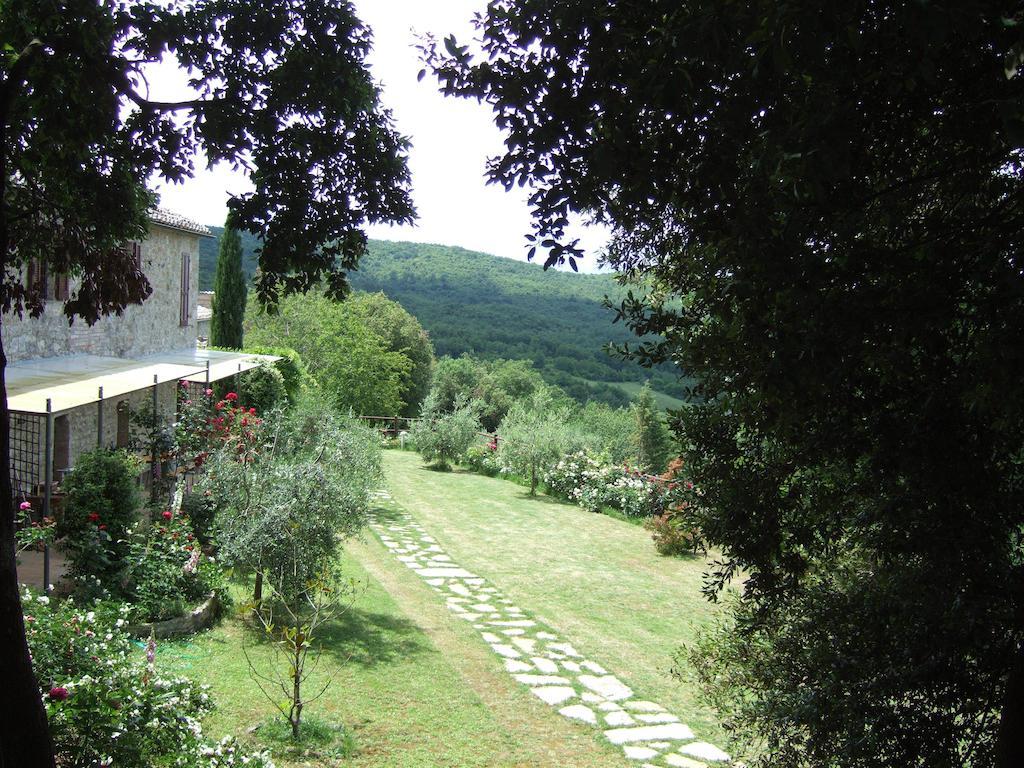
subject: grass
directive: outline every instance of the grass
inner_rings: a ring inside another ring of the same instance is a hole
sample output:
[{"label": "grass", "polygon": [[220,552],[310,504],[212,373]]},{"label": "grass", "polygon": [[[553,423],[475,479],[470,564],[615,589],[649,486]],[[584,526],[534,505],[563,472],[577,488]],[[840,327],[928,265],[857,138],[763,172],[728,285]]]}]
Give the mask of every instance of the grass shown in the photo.
[{"label": "grass", "polygon": [[525,488],[507,481],[464,472],[440,473],[429,471],[415,452],[385,451],[385,466],[393,499],[412,513],[455,561],[491,581],[525,609],[560,632],[586,656],[609,668],[640,695],[663,704],[692,727],[698,738],[725,746],[726,739],[712,712],[698,701],[695,690],[668,675],[674,650],[694,639],[696,631],[713,619],[717,609],[700,594],[706,563],[698,558],[665,558],[656,554],[648,532],[635,525],[603,515],[593,514],[544,496],[530,497]]},{"label": "grass", "polygon": [[[656,390],[652,390],[652,395],[658,407],[663,410],[682,408],[685,404],[684,400]],[[637,382],[603,381],[587,380],[591,383],[596,384],[605,384],[618,389],[628,395],[631,399],[635,398],[643,387],[643,383]]]},{"label": "grass", "polygon": [[346,544],[345,573],[366,585],[351,609],[329,627],[319,668],[308,690],[315,690],[316,680],[333,680],[326,694],[303,713],[317,722],[300,746],[281,739],[278,726],[268,726],[276,712],[249,677],[243,646],[258,665],[267,663],[272,655],[239,617],[230,617],[217,628],[185,641],[159,643],[158,668],[179,672],[210,685],[219,709],[204,724],[210,737],[236,733],[248,747],[270,748],[279,767],[348,766],[363,768],[492,767],[625,766],[622,755],[592,732],[562,719],[511,680],[500,663],[464,622],[455,622],[425,584],[394,560],[374,538]]}]

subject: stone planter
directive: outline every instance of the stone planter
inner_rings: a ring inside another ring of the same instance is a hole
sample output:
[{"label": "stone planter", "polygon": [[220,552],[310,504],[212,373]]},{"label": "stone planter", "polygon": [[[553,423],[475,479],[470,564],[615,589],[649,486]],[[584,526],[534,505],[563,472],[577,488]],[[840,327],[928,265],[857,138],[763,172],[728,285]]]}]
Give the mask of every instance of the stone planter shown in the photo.
[{"label": "stone planter", "polygon": [[140,638],[147,638],[152,635],[156,639],[174,638],[192,634],[210,628],[215,621],[219,613],[219,600],[216,593],[212,593],[203,603],[188,614],[157,622],[130,625],[126,628],[128,633]]}]

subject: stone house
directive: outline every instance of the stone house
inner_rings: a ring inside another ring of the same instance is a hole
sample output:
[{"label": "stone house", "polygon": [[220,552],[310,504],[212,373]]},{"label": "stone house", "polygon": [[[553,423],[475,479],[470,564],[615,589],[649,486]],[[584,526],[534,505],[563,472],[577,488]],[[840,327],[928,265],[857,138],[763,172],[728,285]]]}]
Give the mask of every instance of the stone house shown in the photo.
[{"label": "stone house", "polygon": [[[3,316],[2,340],[9,363],[7,370],[8,406],[11,412],[11,468],[15,494],[21,498],[41,496],[48,479],[53,490],[81,453],[99,446],[129,447],[132,414],[148,410],[167,421],[174,419],[180,383],[199,388],[219,379],[237,376],[261,362],[253,355],[198,349],[199,241],[212,235],[206,227],[169,211],[156,209],[151,213],[148,238],[130,246],[152,286],[152,295],[141,305],[128,307],[122,315],[104,317],[91,327],[79,320],[70,325],[60,306],[75,290],[75,279],[49,274],[34,264],[25,270],[24,278],[40,284],[47,298],[46,309],[39,318]],[[160,468],[152,465],[143,475],[146,482]]]}]

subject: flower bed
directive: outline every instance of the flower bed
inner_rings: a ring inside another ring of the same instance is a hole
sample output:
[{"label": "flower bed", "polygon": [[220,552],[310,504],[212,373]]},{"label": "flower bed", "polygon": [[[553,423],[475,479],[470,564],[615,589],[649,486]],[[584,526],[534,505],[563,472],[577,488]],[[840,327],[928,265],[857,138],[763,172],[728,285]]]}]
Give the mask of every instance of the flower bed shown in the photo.
[{"label": "flower bed", "polygon": [[597,512],[603,507],[610,507],[619,511],[628,517],[644,518],[662,514],[666,505],[666,488],[661,478],[652,478],[626,466],[615,466],[586,451],[579,451],[563,458],[544,475],[545,482],[554,494],[576,503],[586,510]]},{"label": "flower bed", "polygon": [[127,625],[125,629],[131,635],[141,638],[153,637],[157,639],[164,639],[184,636],[208,629],[213,626],[220,614],[221,608],[220,601],[217,593],[210,593],[205,601],[193,610],[183,615],[160,621]]}]

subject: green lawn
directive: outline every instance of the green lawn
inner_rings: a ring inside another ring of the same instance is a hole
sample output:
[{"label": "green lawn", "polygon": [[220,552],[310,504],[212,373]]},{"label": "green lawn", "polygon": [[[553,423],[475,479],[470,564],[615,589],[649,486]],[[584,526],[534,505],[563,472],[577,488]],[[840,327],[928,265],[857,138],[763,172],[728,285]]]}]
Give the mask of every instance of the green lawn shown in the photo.
[{"label": "green lawn", "polygon": [[[304,755],[274,753],[280,767],[351,765],[358,768],[495,768],[564,766],[624,768],[629,762],[594,729],[563,718],[509,677],[502,663],[469,624],[454,617],[434,591],[395,558],[368,532],[364,539],[347,543],[343,560],[347,574],[366,585],[350,611],[330,628],[317,677],[333,681],[326,695],[307,709],[307,715],[346,726],[354,736],[356,752],[345,759],[314,752]],[[607,667],[642,696],[661,703],[690,725],[699,739],[726,746],[724,734],[690,688],[667,675],[673,650],[714,615],[699,593],[704,563],[695,559],[659,558],[646,531],[638,526],[542,497],[530,498],[519,484],[458,471],[444,474],[426,469],[415,452],[385,451],[385,469],[394,500],[418,519],[459,564],[482,575],[541,622],[549,625],[587,657]],[[273,716],[273,709],[249,678],[243,645],[258,663],[268,660],[268,649],[233,615],[215,629],[185,641],[159,643],[158,664],[162,670],[181,672],[210,685],[218,708],[205,725],[211,737],[233,732],[251,747],[261,746],[261,733],[248,731]]]},{"label": "green lawn", "polygon": [[[671,409],[677,409],[685,405],[684,400],[656,390],[652,390],[652,394],[658,407],[664,410]],[[598,384],[606,384],[612,387],[619,389],[631,398],[635,398],[642,388],[644,384],[636,382],[602,381],[587,380],[591,383]]]},{"label": "green lawn", "polygon": [[706,563],[696,558],[665,558],[656,554],[648,532],[638,526],[543,497],[530,498],[524,488],[508,481],[462,472],[443,473],[426,469],[417,453],[386,450],[385,463],[389,486],[395,501],[413,514],[456,562],[486,578],[533,615],[565,636],[586,656],[609,668],[640,695],[661,703],[693,727],[697,737],[724,746],[726,740],[712,713],[698,702],[693,689],[668,676],[672,652],[712,618],[716,610],[699,594]]},{"label": "green lawn", "polygon": [[[579,766],[626,766],[620,751],[603,742],[597,731],[577,726],[559,716],[509,678],[500,662],[464,622],[454,620],[429,588],[391,557],[375,539],[346,545],[346,573],[367,585],[350,612],[331,627],[317,677],[333,679],[326,695],[306,710],[307,715],[348,726],[355,737],[356,753],[348,759],[335,759],[316,753],[287,759],[275,751],[275,761],[283,767],[344,765],[362,768],[534,767]],[[188,641],[159,643],[158,668],[180,672],[211,686],[218,709],[205,724],[208,735],[238,734],[249,746],[260,747],[260,736],[246,731],[272,717],[273,708],[249,678],[243,644],[255,660],[264,661],[270,656],[236,617]]]}]

